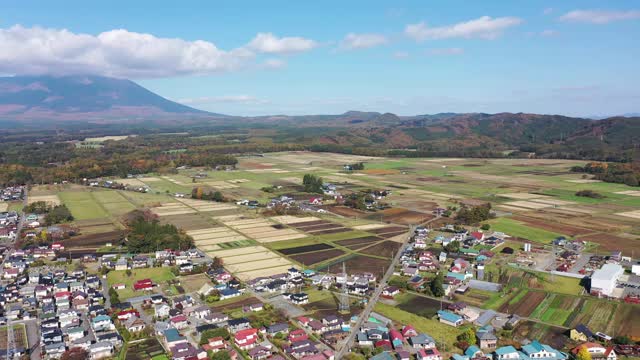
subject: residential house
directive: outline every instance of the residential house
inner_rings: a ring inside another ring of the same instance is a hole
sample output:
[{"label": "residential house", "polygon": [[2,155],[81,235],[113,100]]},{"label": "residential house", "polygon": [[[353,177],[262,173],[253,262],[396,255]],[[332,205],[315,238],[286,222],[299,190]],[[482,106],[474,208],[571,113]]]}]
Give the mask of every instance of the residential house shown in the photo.
[{"label": "residential house", "polygon": [[416,359],[419,360],[442,360],[442,358],[437,348],[433,347],[435,348],[426,348],[428,349],[423,348],[418,350],[416,354]]},{"label": "residential house", "polygon": [[592,332],[587,326],[583,324],[578,324],[575,328],[570,330],[570,339],[576,341],[580,341],[585,342],[590,340],[594,338],[594,336]]},{"label": "residential house", "polygon": [[451,326],[457,327],[463,324],[464,320],[461,316],[446,310],[440,310],[437,312],[439,319],[440,322]]},{"label": "residential house", "polygon": [[520,359],[520,354],[515,348],[515,347],[508,345],[510,346],[504,346],[496,349],[494,353],[494,360],[513,360]]},{"label": "residential house", "polygon": [[617,355],[613,347],[606,347],[598,343],[590,342],[586,342],[577,346],[570,351],[575,358],[580,350],[584,348],[590,353],[593,360],[617,360]]},{"label": "residential house", "polygon": [[408,342],[413,348],[418,349],[429,349],[434,348],[436,347],[436,343],[434,339],[430,336],[426,334],[422,333],[415,336],[412,336],[408,338]]},{"label": "residential house", "polygon": [[89,346],[89,353],[90,359],[94,360],[99,359],[108,358],[112,356],[114,351],[114,346],[112,343],[104,341],[97,342]]},{"label": "residential house", "polygon": [[235,333],[234,338],[234,342],[237,347],[243,350],[253,349],[257,345],[258,335],[258,330],[254,328],[249,329],[241,330]]},{"label": "residential house", "polygon": [[497,347],[498,337],[495,335],[493,327],[489,325],[480,328],[476,333],[477,343],[481,349],[494,349]]},{"label": "residential house", "polygon": [[144,321],[138,317],[134,317],[130,318],[124,322],[124,327],[131,333],[137,333],[143,331],[146,325]]}]

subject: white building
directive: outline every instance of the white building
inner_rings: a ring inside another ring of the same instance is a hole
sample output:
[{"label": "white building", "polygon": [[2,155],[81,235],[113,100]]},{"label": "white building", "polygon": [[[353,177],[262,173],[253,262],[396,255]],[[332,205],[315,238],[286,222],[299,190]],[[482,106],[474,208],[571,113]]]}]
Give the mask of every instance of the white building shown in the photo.
[{"label": "white building", "polygon": [[617,282],[621,275],[623,275],[624,271],[623,267],[617,264],[609,263],[603,265],[601,269],[595,271],[591,277],[591,293],[597,295],[612,296],[614,290]]}]

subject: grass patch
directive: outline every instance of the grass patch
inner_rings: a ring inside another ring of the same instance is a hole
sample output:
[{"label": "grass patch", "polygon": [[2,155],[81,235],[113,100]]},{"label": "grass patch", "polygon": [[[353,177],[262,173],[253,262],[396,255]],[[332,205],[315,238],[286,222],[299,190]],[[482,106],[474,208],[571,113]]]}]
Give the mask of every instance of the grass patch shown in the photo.
[{"label": "grass patch", "polygon": [[94,197],[91,192],[85,191],[65,191],[58,193],[58,196],[61,200],[69,209],[76,220],[80,220],[104,218],[108,218],[109,214],[99,203]]},{"label": "grass patch", "polygon": [[151,268],[133,269],[131,276],[127,276],[125,271],[110,271],[107,275],[107,280],[109,285],[120,283],[125,284],[126,288],[122,290],[118,290],[118,293],[120,300],[125,300],[132,297],[143,295],[143,292],[138,292],[134,291],[132,286],[134,282],[144,279],[149,278],[155,283],[163,283],[176,277],[171,271],[171,267],[159,267],[157,268]]},{"label": "grass patch", "polygon": [[518,221],[503,217],[487,221],[487,223],[491,225],[491,230],[502,232],[511,236],[527,239],[531,241],[546,244],[551,243],[556,238],[560,236],[567,236],[565,235],[549,231],[528,226]]}]

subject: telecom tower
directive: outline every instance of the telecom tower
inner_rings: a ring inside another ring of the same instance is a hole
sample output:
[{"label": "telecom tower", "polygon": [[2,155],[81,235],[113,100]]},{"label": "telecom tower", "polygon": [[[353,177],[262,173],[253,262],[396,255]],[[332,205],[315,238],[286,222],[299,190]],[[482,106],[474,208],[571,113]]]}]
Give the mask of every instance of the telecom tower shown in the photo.
[{"label": "telecom tower", "polygon": [[344,312],[342,311],[346,312],[349,311],[350,307],[349,302],[347,280],[348,276],[346,272],[346,267],[344,261],[342,264],[342,272],[345,276],[345,282],[342,287],[342,292],[340,295],[339,311]]}]

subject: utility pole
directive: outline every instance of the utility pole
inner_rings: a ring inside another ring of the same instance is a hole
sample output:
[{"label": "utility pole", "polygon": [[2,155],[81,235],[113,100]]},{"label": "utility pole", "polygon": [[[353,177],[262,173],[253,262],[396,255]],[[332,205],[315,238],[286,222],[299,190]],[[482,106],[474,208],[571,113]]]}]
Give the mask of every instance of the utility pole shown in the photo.
[{"label": "utility pole", "polygon": [[342,264],[342,273],[344,274],[345,278],[345,283],[343,284],[342,293],[340,297],[339,311],[349,311],[348,285],[347,284],[348,280],[348,276],[346,272],[346,266],[344,262]]}]

